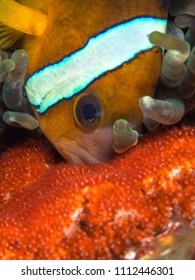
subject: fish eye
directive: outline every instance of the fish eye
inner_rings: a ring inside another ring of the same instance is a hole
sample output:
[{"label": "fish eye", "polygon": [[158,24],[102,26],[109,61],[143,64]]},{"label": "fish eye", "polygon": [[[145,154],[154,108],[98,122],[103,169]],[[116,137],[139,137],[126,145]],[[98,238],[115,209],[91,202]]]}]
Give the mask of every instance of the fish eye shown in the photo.
[{"label": "fish eye", "polygon": [[101,119],[102,111],[99,101],[94,95],[88,94],[84,94],[80,96],[78,96],[74,105],[74,115],[77,122],[81,128],[88,130],[95,130],[98,126]]}]

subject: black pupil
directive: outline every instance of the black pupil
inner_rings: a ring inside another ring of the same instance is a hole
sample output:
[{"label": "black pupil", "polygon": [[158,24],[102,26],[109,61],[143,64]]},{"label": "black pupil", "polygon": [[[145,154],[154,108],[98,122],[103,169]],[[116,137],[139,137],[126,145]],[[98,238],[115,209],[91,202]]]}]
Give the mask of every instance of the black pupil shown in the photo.
[{"label": "black pupil", "polygon": [[93,122],[95,120],[97,113],[96,108],[91,104],[86,104],[85,106],[84,104],[83,111],[83,115],[85,119],[89,122]]}]

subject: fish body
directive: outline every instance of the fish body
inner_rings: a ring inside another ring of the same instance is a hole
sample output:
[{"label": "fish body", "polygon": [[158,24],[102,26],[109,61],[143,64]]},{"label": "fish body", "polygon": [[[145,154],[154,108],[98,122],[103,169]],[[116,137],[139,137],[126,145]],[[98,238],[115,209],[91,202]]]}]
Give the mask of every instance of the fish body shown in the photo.
[{"label": "fish body", "polygon": [[[114,153],[112,147],[112,128],[115,121],[119,119],[128,120],[133,128],[139,131],[142,120],[142,115],[139,106],[139,99],[146,95],[153,95],[158,81],[161,63],[161,50],[149,42],[148,35],[155,30],[162,32],[166,32],[167,1],[151,0],[152,1],[142,0],[133,1],[127,0],[94,0],[76,1],[66,0],[45,0],[39,1],[19,0],[18,3],[40,13],[29,26],[28,35],[22,36],[20,40],[20,47],[29,53],[29,65],[26,77],[26,88],[28,97],[33,107],[41,129],[46,136],[67,161],[75,163],[85,163],[96,164],[109,160]],[[15,27],[22,35],[24,28],[12,26],[11,15],[6,22],[2,20],[2,13],[1,4],[7,2],[10,6],[16,1],[8,0],[0,0],[0,21],[11,28]],[[30,11],[23,15],[23,17],[30,17]]]}]

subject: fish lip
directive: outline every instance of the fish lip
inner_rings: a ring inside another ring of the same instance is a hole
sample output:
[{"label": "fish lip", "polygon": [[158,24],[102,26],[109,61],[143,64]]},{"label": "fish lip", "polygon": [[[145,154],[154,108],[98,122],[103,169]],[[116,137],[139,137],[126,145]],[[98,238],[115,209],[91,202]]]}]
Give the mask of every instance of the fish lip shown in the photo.
[{"label": "fish lip", "polygon": [[53,144],[58,151],[67,162],[74,164],[80,164],[85,165],[83,164],[93,165],[97,165],[102,163],[102,161],[98,159],[91,154],[90,154],[88,150],[87,150],[81,146],[75,141],[67,139],[67,138],[64,137],[59,140],[60,141],[55,141]]}]

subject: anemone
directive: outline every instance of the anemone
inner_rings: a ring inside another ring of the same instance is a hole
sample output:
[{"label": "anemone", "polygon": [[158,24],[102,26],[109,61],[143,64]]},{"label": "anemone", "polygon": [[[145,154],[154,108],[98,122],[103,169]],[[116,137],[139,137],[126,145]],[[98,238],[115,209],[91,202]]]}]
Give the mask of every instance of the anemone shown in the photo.
[{"label": "anemone", "polygon": [[171,17],[174,17],[174,22],[170,21],[168,25],[168,32],[171,34],[164,34],[154,33],[150,35],[150,40],[154,43],[162,47],[164,50],[161,72],[161,78],[154,98],[144,97],[140,100],[140,106],[143,112],[143,122],[149,130],[155,130],[162,125],[171,125],[175,124],[183,118],[189,111],[193,111],[195,107],[194,95],[195,93],[195,46],[194,48],[195,40],[195,15],[194,11],[195,5],[195,0],[179,1],[173,0],[170,1],[169,10]]},{"label": "anemone", "polygon": [[31,115],[32,113],[30,105],[25,95],[24,81],[27,68],[28,64],[28,54],[23,50],[16,50],[11,56],[8,60],[8,54],[1,50],[0,79],[2,81],[4,81],[2,89],[2,100],[7,109],[3,114],[2,118],[5,123],[12,126],[20,126],[32,130],[38,127],[38,123],[36,119]]}]

